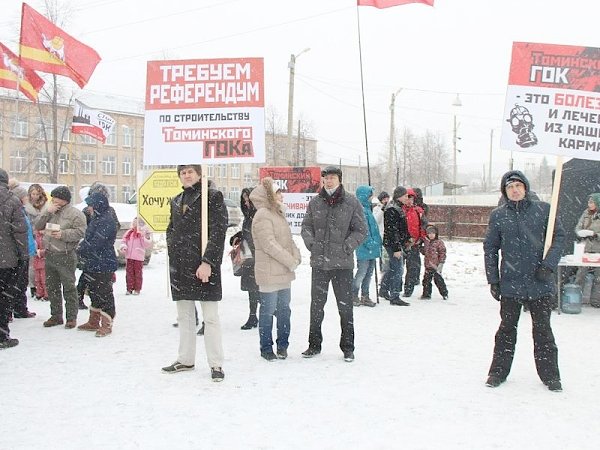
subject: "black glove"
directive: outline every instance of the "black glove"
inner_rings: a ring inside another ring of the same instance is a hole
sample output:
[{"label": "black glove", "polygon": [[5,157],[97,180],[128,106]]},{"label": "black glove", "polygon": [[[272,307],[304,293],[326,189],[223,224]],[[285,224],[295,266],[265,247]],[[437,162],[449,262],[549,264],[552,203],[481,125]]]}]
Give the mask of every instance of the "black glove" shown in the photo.
[{"label": "black glove", "polygon": [[490,292],[492,296],[495,300],[500,301],[501,297],[500,289],[500,285],[497,283],[492,283],[494,284],[490,284]]},{"label": "black glove", "polygon": [[549,267],[542,265],[541,265],[536,269],[535,274],[536,281],[537,280],[543,282],[547,282],[552,280],[553,271]]}]

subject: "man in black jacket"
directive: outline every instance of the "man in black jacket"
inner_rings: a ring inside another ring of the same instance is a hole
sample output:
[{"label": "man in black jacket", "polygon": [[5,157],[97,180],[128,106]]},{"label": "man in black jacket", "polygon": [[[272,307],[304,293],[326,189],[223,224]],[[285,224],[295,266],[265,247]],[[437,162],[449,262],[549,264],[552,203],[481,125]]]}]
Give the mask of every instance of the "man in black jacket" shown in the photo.
[{"label": "man in black jacket", "polygon": [[8,188],[8,173],[0,168],[0,350],[18,345],[18,339],[10,338],[9,318],[12,302],[12,292],[17,280],[17,267],[19,263],[27,258],[27,249],[28,241],[26,220],[21,203],[18,198],[11,193]]},{"label": "man in black jacket", "polygon": [[405,212],[402,206],[407,200],[408,196],[408,190],[402,186],[397,186],[394,191],[392,201],[389,202],[384,211],[384,228],[383,245],[389,257],[389,270],[387,274],[388,280],[390,305],[399,306],[407,306],[411,304],[400,299],[400,293],[402,290],[402,280],[404,265],[404,257],[407,246],[410,244],[410,236]]},{"label": "man in black jacket", "polygon": [[[222,299],[221,266],[228,219],[227,210],[220,191],[209,188],[203,197],[201,185],[201,167],[197,165],[179,165],[177,169],[184,191],[171,200],[170,220],[166,231],[172,299],[176,302],[178,315],[177,319],[180,336],[178,358],[176,362],[161,369],[165,373],[174,373],[186,370],[193,370],[195,366],[196,340],[196,325],[195,300],[200,302],[205,325],[204,339],[207,359],[213,381],[221,381],[225,378],[222,366],[224,360],[218,309],[218,302]],[[201,225],[203,220],[208,220],[208,237],[205,246],[201,239]],[[208,199],[208,217],[202,217],[201,204],[204,199]]]},{"label": "man in black jacket", "polygon": [[322,336],[321,327],[324,316],[324,310],[330,281],[333,286],[341,322],[341,331],[340,347],[344,355],[344,360],[351,363],[354,359],[354,338],[352,288],[354,261],[354,250],[360,245],[367,235],[367,228],[362,205],[353,195],[345,191],[342,184],[342,170],[335,166],[329,166],[322,170],[323,186],[318,194],[309,203],[302,225],[301,234],[307,248],[311,253],[310,263],[312,268],[309,348],[302,353],[303,357],[308,358],[318,355],[321,351]]},{"label": "man in black jacket", "polygon": [[[564,246],[565,234],[559,219],[555,223],[551,246],[545,255],[544,247],[549,217],[550,204],[543,202],[531,200],[529,182],[520,171],[509,171],[502,177],[501,190],[506,202],[491,212],[487,233],[483,244],[487,280],[493,297],[500,302],[501,323],[495,337],[494,354],[486,385],[490,387],[497,387],[506,380],[512,365],[517,335],[517,327],[522,305],[529,307],[533,325],[534,355],[537,372],[543,383],[552,391],[562,391],[557,358],[557,348],[550,323],[550,319],[556,285],[555,272]],[[499,270],[499,250],[503,254]]]}]

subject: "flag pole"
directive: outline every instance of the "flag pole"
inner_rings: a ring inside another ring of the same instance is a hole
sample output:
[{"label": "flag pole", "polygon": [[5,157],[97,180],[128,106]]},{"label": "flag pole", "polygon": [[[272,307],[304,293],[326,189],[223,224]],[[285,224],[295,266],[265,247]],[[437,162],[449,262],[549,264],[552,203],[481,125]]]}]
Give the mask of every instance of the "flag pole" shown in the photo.
[{"label": "flag pole", "polygon": [[361,32],[360,34],[360,16],[358,2],[356,8],[357,12],[357,17],[358,37],[359,59],[360,70],[361,86],[362,101],[363,119],[365,139],[366,158],[367,166],[368,185],[371,185],[370,164],[367,132],[366,109],[365,104],[364,83],[362,57]]}]

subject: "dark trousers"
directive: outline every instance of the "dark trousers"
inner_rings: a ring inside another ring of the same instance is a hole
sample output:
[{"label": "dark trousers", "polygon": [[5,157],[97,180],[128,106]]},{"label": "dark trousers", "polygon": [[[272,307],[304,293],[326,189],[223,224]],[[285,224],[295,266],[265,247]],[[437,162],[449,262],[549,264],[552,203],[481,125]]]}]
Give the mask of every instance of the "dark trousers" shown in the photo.
[{"label": "dark trousers", "polygon": [[257,314],[257,310],[259,301],[261,297],[260,296],[260,292],[257,290],[250,290],[249,292],[248,290],[249,304],[249,313],[252,317],[252,315],[256,316]]},{"label": "dark trousers", "polygon": [[140,292],[142,287],[143,277],[143,265],[144,261],[140,261],[131,259],[127,259],[126,264],[126,287],[127,291],[135,291]]},{"label": "dark trousers", "polygon": [[[532,319],[534,347],[534,356],[537,372],[541,380],[545,383],[554,380],[560,380],[558,365],[558,352],[550,322],[552,308],[553,296],[549,296],[527,302]],[[495,337],[495,344],[492,364],[489,370],[489,374],[504,379],[509,375],[513,359],[517,337],[517,327],[521,311],[521,304],[514,299],[502,298],[500,311],[501,323]]]},{"label": "dark trousers", "polygon": [[29,259],[24,260],[19,260],[16,270],[16,277],[13,289],[13,299],[12,310],[16,316],[24,316],[28,313],[27,300],[27,292],[29,277]]},{"label": "dark trousers", "polygon": [[112,318],[115,318],[115,304],[113,291],[112,272],[104,273],[96,273],[84,272],[91,302],[91,306],[104,312]]},{"label": "dark trousers", "polygon": [[412,246],[406,253],[405,263],[406,271],[404,286],[404,293],[412,294],[414,287],[418,285],[420,280],[421,261],[419,247],[417,246]]},{"label": "dark trousers", "polygon": [[16,266],[12,268],[0,268],[0,341],[6,341],[10,336],[9,323],[9,319],[12,307],[12,292],[17,276]]},{"label": "dark trousers", "polygon": [[440,274],[434,269],[427,268],[425,271],[422,283],[423,287],[423,296],[430,297],[432,293],[432,279],[435,284],[439,292],[443,297],[448,295],[448,291],[444,280],[441,274]]},{"label": "dark trousers", "polygon": [[321,350],[322,338],[321,326],[324,318],[324,309],[327,299],[329,284],[331,281],[334,292],[340,317],[341,331],[340,347],[343,352],[354,351],[354,340],[353,307],[351,292],[353,276],[353,269],[327,270],[312,268],[311,293],[310,326],[309,337],[309,347]]}]

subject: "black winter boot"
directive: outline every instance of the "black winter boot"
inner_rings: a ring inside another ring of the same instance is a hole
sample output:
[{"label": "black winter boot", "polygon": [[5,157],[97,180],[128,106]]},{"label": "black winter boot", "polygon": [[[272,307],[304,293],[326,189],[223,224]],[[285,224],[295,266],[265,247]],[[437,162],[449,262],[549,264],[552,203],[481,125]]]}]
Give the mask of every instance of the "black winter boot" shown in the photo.
[{"label": "black winter boot", "polygon": [[256,315],[251,314],[248,319],[246,323],[240,327],[243,330],[247,330],[258,327],[258,319]]}]

